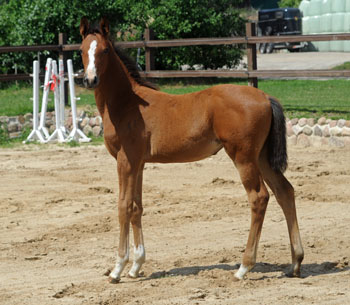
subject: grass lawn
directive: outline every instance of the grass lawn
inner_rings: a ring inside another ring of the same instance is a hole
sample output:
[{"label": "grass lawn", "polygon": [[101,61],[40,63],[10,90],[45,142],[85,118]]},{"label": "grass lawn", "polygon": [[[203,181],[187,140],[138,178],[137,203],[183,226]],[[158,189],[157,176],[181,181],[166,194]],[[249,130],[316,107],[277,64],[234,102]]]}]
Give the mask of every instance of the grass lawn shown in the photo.
[{"label": "grass lawn", "polygon": [[[283,105],[287,116],[291,118],[296,117],[317,117],[326,116],[327,118],[340,119],[338,118],[350,119],[350,81],[343,79],[335,79],[333,80],[259,80],[259,88],[269,94],[279,99]],[[32,96],[32,88],[29,86],[13,86],[6,89],[0,89],[0,116],[5,115],[10,116],[32,112],[32,102],[30,99]],[[163,80],[159,90],[174,94],[181,94],[193,92],[208,88],[214,84],[191,85],[167,84]],[[77,94],[81,99],[77,101],[78,107],[88,107],[95,106],[93,91],[77,88]],[[242,85],[247,85],[246,81],[235,81],[231,80],[222,80],[222,83],[234,83]],[[53,101],[48,104],[49,110],[53,110]],[[49,96],[53,100],[53,93]]]}]

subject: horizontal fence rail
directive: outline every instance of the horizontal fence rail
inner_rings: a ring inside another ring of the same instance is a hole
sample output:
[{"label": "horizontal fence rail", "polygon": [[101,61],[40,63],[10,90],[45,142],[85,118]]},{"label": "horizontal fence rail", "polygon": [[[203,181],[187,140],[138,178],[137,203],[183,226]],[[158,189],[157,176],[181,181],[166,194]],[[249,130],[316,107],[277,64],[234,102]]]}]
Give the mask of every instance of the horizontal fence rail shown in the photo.
[{"label": "horizontal fence rail", "polygon": [[[115,45],[122,48],[144,48],[146,57],[146,70],[140,73],[147,78],[176,78],[199,77],[216,77],[247,78],[249,84],[257,87],[257,78],[264,78],[287,77],[350,77],[350,70],[259,70],[257,68],[256,44],[265,43],[298,42],[327,41],[333,41],[350,40],[350,33],[309,35],[259,36],[255,35],[256,24],[249,22],[246,26],[246,37],[210,38],[196,38],[184,39],[162,40],[152,40],[153,36],[151,30],[146,30],[143,41],[116,42]],[[247,48],[247,70],[220,70],[158,71],[154,69],[154,48],[167,47],[195,46],[206,45],[210,46],[219,45],[233,45],[236,44],[246,44]],[[0,53],[24,52],[55,51],[59,53],[61,58],[67,57],[67,52],[76,51],[80,49],[80,44],[66,44],[67,40],[65,34],[60,34],[59,39],[59,44],[53,45],[19,46],[6,46],[0,47]],[[30,74],[0,74],[0,81],[27,80],[31,79]]]},{"label": "horizontal fence rail", "polygon": [[[221,45],[244,44],[270,43],[287,42],[301,42],[324,41],[339,41],[350,40],[350,34],[318,34],[314,35],[291,35],[271,36],[249,37],[209,38],[199,38],[195,39],[191,38],[185,39],[163,40],[159,41],[156,40],[152,41],[138,41],[118,42],[114,45],[124,48],[142,48],[146,47],[150,48],[167,47],[193,46],[206,45]],[[48,51],[62,51],[66,52],[79,50],[81,44],[67,44],[63,45],[49,45],[27,46],[6,46],[0,47],[0,53],[19,52],[30,52],[47,50]]]}]

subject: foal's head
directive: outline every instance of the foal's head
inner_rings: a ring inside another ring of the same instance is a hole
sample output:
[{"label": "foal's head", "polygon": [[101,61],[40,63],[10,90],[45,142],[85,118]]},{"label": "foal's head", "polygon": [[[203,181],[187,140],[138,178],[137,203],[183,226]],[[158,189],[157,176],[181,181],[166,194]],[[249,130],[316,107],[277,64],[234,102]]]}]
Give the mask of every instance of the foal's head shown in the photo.
[{"label": "foal's head", "polygon": [[80,24],[80,32],[82,36],[83,40],[80,49],[85,72],[84,79],[84,83],[86,87],[92,88],[96,87],[99,83],[100,77],[105,71],[107,66],[107,62],[108,54],[113,50],[113,46],[108,38],[109,34],[109,24],[107,20],[103,18],[100,22],[99,28],[91,28],[89,23],[86,17],[82,17]]}]

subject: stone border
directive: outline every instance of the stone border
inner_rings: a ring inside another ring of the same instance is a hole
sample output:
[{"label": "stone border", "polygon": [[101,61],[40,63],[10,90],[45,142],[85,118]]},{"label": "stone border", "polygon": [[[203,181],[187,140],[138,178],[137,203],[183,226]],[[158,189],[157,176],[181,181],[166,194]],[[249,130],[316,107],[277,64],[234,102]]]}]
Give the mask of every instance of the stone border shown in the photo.
[{"label": "stone border", "polygon": [[[311,146],[318,146],[327,145],[339,147],[350,146],[350,120],[335,120],[328,119],[322,117],[316,121],[314,118],[286,119],[286,125],[288,144],[293,145],[298,145],[306,147]],[[0,116],[0,124],[7,127],[7,131],[10,138],[14,138],[19,137],[24,129],[32,129],[32,113],[23,115],[10,117],[4,116]],[[97,112],[91,113],[83,111],[79,112],[78,126],[87,136],[92,135],[96,137],[103,135],[103,129],[102,118]],[[55,112],[48,112],[46,118],[46,125],[51,134],[55,128]],[[72,117],[70,111],[66,111],[65,117],[67,118],[65,124],[66,130],[71,130],[72,126]]]},{"label": "stone border", "polygon": [[301,118],[287,119],[286,124],[288,140],[288,143],[293,145],[310,146],[316,146],[327,145],[339,147],[350,146],[350,120],[343,120],[345,119],[335,120],[327,119],[324,117],[320,117],[317,121],[313,118],[305,119],[307,118]]},{"label": "stone border", "polygon": [[[28,129],[32,129],[33,114],[28,113],[27,114],[18,116],[6,117],[8,116],[0,116],[0,124],[3,129],[5,125],[10,139],[16,138],[21,136],[23,130]],[[78,118],[78,127],[88,136],[92,135],[96,137],[103,135],[103,127],[101,115],[100,117],[98,113],[89,114],[84,111],[80,111]],[[49,130],[51,134],[55,129],[55,111],[51,112],[47,112],[45,125]],[[65,122],[65,126],[67,130],[72,130],[72,116],[71,111],[66,111],[65,116],[67,118]]]}]

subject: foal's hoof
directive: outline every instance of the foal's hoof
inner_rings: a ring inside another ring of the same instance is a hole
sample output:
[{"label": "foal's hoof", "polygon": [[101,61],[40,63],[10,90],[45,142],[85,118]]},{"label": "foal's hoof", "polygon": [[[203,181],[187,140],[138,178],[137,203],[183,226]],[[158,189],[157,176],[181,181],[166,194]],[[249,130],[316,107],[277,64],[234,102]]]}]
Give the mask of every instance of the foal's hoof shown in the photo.
[{"label": "foal's hoof", "polygon": [[233,280],[231,281],[235,282],[239,282],[243,280],[235,276],[233,276]]},{"label": "foal's hoof", "polygon": [[139,277],[138,276],[137,274],[128,273],[127,277],[130,278],[134,279]]},{"label": "foal's hoof", "polygon": [[284,274],[287,275],[285,276],[292,278],[292,277],[296,277],[300,278],[301,276],[300,269],[295,270],[292,266],[291,270],[290,270]]},{"label": "foal's hoof", "polygon": [[110,284],[116,284],[120,282],[120,278],[114,278],[110,276],[109,276],[108,280]]},{"label": "foal's hoof", "polygon": [[131,271],[128,273],[128,277],[131,278],[135,279],[136,278],[143,277],[144,275],[144,273],[143,272],[139,272],[135,273]]},{"label": "foal's hoof", "polygon": [[104,273],[102,274],[105,276],[109,276],[112,270],[110,269],[106,269],[108,270]]}]

